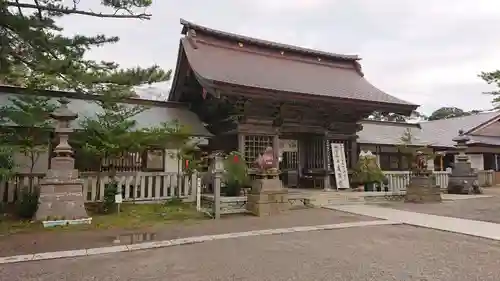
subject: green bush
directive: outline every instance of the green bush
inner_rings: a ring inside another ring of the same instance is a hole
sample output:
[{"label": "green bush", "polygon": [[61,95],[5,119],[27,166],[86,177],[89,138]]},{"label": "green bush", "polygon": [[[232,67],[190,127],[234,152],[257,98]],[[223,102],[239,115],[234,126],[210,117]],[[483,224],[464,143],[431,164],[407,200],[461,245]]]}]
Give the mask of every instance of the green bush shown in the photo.
[{"label": "green bush", "polygon": [[247,168],[245,161],[241,154],[238,152],[230,152],[224,160],[224,167],[225,171],[223,175],[224,188],[223,192],[224,192],[226,196],[239,196],[242,188],[249,184],[249,180]]},{"label": "green bush", "polygon": [[104,192],[104,196],[100,211],[105,214],[114,213],[117,209],[117,207],[115,201],[115,197],[118,193],[118,184],[116,181],[112,181],[112,182],[105,184]]},{"label": "green bush", "polygon": [[351,180],[353,183],[365,185],[365,184],[380,183],[385,180],[385,176],[380,168],[376,162],[376,157],[360,157],[354,168]]},{"label": "green bush", "polygon": [[30,192],[29,189],[24,188],[21,193],[21,197],[20,198],[15,205],[15,213],[17,217],[24,219],[31,219],[35,214],[38,208],[39,192],[39,188],[34,188],[34,192]]}]

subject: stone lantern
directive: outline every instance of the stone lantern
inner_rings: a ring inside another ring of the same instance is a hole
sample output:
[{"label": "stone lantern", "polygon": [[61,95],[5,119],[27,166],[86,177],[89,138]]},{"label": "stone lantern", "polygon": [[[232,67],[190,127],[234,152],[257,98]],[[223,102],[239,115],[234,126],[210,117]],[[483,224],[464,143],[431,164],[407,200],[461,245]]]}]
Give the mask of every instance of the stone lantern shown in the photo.
[{"label": "stone lantern", "polygon": [[45,227],[59,225],[90,223],[91,221],[86,212],[84,205],[83,184],[83,180],[78,178],[78,171],[74,167],[73,151],[68,141],[69,135],[74,131],[70,126],[71,121],[76,119],[78,115],[68,109],[69,100],[65,98],[59,99],[60,106],[50,115],[55,121],[55,132],[58,144],[54,149],[54,154],[50,161],[51,166],[44,179],[40,181],[40,189],[39,206],[36,215],[36,219],[43,222]]},{"label": "stone lantern", "polygon": [[453,194],[466,194],[481,193],[478,183],[478,177],[477,173],[473,170],[469,161],[468,162],[469,158],[466,154],[467,142],[471,139],[464,134],[463,130],[459,130],[459,135],[452,140],[456,143],[455,147],[458,152],[455,163],[454,163],[451,175],[449,177],[447,189],[448,193]]}]

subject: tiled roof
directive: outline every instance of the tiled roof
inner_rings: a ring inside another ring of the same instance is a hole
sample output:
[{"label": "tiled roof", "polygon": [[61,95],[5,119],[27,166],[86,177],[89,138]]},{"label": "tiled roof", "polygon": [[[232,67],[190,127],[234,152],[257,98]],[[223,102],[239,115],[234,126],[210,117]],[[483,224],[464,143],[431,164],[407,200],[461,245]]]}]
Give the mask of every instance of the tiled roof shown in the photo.
[{"label": "tiled roof", "polygon": [[[137,122],[137,128],[144,128],[158,126],[163,122],[175,121],[176,120],[182,125],[186,127],[194,136],[212,136],[203,125],[197,116],[186,107],[151,106],[150,107],[132,118]],[[85,118],[95,116],[95,114],[103,111],[94,101],[74,98],[69,98],[70,102],[67,107],[72,111],[78,114],[78,119],[72,123],[72,127],[76,129],[80,129],[80,122]],[[10,103],[9,98],[10,97],[16,96],[16,94],[3,93],[0,92],[0,104],[3,105]],[[54,103],[57,103],[57,98],[54,98]]]},{"label": "tiled roof", "polygon": [[[375,121],[366,121],[362,122],[363,126],[363,130],[358,133],[358,142],[369,144],[390,144],[392,145],[401,143],[400,138],[406,129],[410,128],[416,139],[420,144],[437,147],[454,147],[455,143],[452,139],[458,136],[458,130],[468,131],[498,116],[500,112],[486,112],[473,115],[459,117],[432,121],[428,121],[419,123],[420,129],[414,124],[389,122]],[[470,143],[479,143],[493,145],[500,145],[500,137],[470,135]]]},{"label": "tiled roof", "polygon": [[[207,80],[231,84],[276,91],[373,102],[409,108],[416,108],[416,105],[387,94],[374,86],[363,77],[355,57],[351,58],[347,56],[327,53],[321,53],[317,51],[250,38],[214,30],[189,23],[184,24],[200,33],[195,36],[189,35],[181,39],[181,45],[185,52],[190,66],[197,75]],[[231,39],[236,40],[243,38],[258,45],[258,49],[238,47],[238,41],[231,42],[226,39],[220,39],[220,34],[224,34]],[[327,61],[311,55],[313,54],[329,56],[337,59]],[[283,54],[276,50],[270,51],[269,46],[280,46],[285,50]],[[308,56],[287,53],[287,49],[308,53]]]},{"label": "tiled roof", "polygon": [[337,59],[350,60],[359,60],[360,58],[356,55],[349,55],[326,52],[307,48],[280,43],[236,34],[228,32],[217,30],[207,27],[203,26],[181,19],[180,21],[183,26],[182,34],[186,34],[189,29],[200,31],[214,35],[223,38],[244,43],[256,44],[265,47],[274,48],[287,51],[292,51],[310,55],[329,57]]},{"label": "tiled roof", "polygon": [[420,123],[422,130],[422,138],[432,146],[452,147],[456,144],[451,140],[458,135],[458,131],[461,130],[467,131],[486,122],[499,115],[499,112],[488,112],[472,115],[452,118],[432,121],[428,121]]},{"label": "tiled roof", "polygon": [[399,145],[403,144],[401,138],[408,128],[410,129],[413,136],[415,145],[427,145],[421,138],[421,130],[418,124],[401,123],[395,122],[373,121],[368,121],[366,120],[361,123],[363,127],[362,131],[358,132],[358,143],[375,144],[384,145],[382,144],[393,145]]}]

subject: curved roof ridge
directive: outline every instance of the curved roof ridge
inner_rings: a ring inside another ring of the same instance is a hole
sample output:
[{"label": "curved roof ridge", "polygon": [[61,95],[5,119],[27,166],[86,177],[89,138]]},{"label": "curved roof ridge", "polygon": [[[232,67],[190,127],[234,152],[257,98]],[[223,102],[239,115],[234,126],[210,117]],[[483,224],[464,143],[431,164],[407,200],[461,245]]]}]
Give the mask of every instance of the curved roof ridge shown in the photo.
[{"label": "curved roof ridge", "polygon": [[182,34],[186,34],[189,29],[197,30],[214,35],[215,36],[222,37],[236,41],[240,41],[252,44],[258,45],[269,48],[273,48],[300,53],[307,55],[320,56],[333,59],[342,60],[353,61],[357,61],[361,59],[358,55],[350,55],[340,54],[317,50],[281,43],[256,38],[237,34],[214,29],[199,25],[185,20],[181,18],[179,22],[183,25]]}]

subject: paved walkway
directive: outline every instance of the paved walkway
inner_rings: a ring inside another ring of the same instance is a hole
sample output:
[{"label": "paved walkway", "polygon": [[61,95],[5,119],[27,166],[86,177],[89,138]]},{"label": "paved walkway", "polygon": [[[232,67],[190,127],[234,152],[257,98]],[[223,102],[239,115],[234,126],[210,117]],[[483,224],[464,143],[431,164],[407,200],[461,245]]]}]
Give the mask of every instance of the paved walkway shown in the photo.
[{"label": "paved walkway", "polygon": [[324,208],[347,212],[360,215],[370,216],[376,218],[417,226],[446,231],[469,235],[496,240],[500,240],[500,224],[464,219],[441,216],[425,214],[375,206],[365,205],[345,205],[341,206],[328,206]]},{"label": "paved walkway", "polygon": [[149,242],[135,244],[95,248],[81,249],[75,250],[27,254],[0,258],[0,264],[4,264],[31,261],[35,261],[64,258],[68,258],[125,252],[140,250],[154,249],[175,246],[199,243],[210,241],[255,236],[283,234],[338,229],[357,227],[400,224],[396,222],[377,220],[365,221],[344,223],[324,225],[306,226],[283,228],[269,229],[213,235],[198,236],[178,239]]}]

